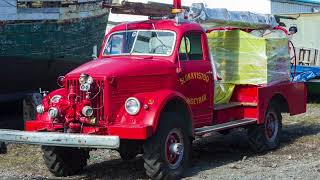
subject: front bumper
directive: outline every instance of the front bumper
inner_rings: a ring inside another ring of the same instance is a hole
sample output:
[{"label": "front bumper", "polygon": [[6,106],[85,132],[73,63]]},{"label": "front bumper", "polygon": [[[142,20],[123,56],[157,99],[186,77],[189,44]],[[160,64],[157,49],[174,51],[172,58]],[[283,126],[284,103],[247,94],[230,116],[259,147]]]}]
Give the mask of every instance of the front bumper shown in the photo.
[{"label": "front bumper", "polygon": [[120,147],[120,140],[119,136],[94,135],[80,134],[63,133],[49,132],[32,132],[13,130],[0,129],[0,141],[13,143],[30,144],[38,145],[53,146],[71,147],[92,148],[117,149]]}]

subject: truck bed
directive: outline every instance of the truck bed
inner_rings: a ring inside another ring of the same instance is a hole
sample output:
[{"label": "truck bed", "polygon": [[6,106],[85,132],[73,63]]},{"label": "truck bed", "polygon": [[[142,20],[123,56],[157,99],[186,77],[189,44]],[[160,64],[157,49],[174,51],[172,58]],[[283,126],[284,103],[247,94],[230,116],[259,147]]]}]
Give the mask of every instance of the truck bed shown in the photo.
[{"label": "truck bed", "polygon": [[237,85],[234,91],[229,103],[224,104],[214,105],[213,120],[213,125],[228,123],[234,121],[244,120],[251,119],[249,120],[255,119],[257,124],[260,124],[264,122],[264,117],[267,109],[271,101],[273,106],[277,106],[280,112],[284,113],[288,113],[292,115],[300,114],[306,112],[306,88],[304,83],[298,83],[286,82],[273,85]]}]

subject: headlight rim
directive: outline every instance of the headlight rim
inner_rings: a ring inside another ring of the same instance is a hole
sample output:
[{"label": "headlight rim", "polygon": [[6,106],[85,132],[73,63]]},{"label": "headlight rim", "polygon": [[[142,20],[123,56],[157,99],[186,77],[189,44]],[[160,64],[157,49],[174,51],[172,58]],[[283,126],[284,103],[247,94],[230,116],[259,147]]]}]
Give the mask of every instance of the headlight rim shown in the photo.
[{"label": "headlight rim", "polygon": [[[128,114],[133,116],[138,114],[140,112],[141,108],[141,104],[139,100],[135,97],[129,97],[125,102],[125,109]],[[137,102],[138,107],[136,112],[131,112],[128,110],[127,105],[128,101],[131,101],[129,100],[133,100]]]},{"label": "headlight rim", "polygon": [[[61,98],[63,97],[60,95],[55,95],[50,98],[50,103],[59,103]],[[58,100],[55,100],[56,99]]]},{"label": "headlight rim", "polygon": [[39,104],[38,106],[37,104],[36,110],[38,114],[43,114],[45,110],[45,109],[43,104]]},{"label": "headlight rim", "polygon": [[85,84],[86,83],[87,75],[85,74],[81,74],[79,78],[79,83],[81,84]]},{"label": "headlight rim", "polygon": [[[84,115],[86,117],[92,117],[94,113],[94,109],[90,106],[84,106],[81,111],[82,115]],[[91,114],[89,115],[88,116],[85,112],[90,109],[91,110]]]},{"label": "headlight rim", "polygon": [[82,73],[79,78],[79,83],[82,84],[89,84],[90,85],[94,83],[94,78],[91,76],[87,74]]},{"label": "headlight rim", "polygon": [[[59,115],[59,109],[55,107],[51,107],[50,109],[49,107],[48,113],[48,117],[52,119],[57,118]],[[51,116],[53,115],[49,112],[53,110],[54,110],[55,114],[54,112],[54,116]]]}]

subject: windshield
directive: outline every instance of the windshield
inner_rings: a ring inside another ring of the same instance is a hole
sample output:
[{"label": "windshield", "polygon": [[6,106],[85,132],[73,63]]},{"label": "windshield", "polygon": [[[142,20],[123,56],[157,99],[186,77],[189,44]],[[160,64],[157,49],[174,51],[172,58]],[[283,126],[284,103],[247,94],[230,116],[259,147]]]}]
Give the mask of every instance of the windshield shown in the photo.
[{"label": "windshield", "polygon": [[175,33],[168,31],[159,31],[151,30],[153,31],[142,30],[137,31],[126,31],[113,33],[109,38],[104,50],[104,55],[126,55],[130,54],[137,55],[149,55],[170,56],[172,53],[175,41]]}]

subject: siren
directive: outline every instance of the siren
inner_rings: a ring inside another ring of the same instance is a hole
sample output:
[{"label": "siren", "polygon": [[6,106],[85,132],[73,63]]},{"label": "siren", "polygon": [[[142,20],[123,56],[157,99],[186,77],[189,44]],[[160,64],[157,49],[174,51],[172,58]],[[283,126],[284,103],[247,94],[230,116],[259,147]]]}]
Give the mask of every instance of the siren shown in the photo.
[{"label": "siren", "polygon": [[178,14],[182,12],[181,0],[173,0],[173,5],[172,14]]}]

